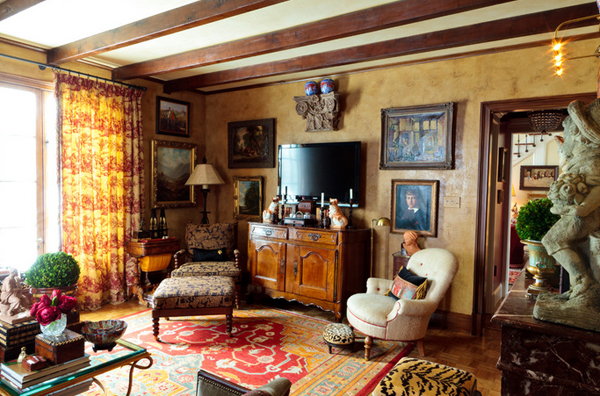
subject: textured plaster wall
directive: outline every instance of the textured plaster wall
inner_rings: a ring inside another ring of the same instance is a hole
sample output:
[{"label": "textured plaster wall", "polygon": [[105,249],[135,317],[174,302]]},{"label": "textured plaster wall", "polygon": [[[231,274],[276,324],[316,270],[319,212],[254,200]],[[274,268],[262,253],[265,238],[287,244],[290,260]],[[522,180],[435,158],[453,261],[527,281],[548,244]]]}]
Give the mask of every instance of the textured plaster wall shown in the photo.
[{"label": "textured plaster wall", "polygon": [[[304,132],[305,123],[295,112],[295,103],[291,97],[303,94],[304,81],[268,87],[211,95],[206,97],[206,142],[209,162],[214,162],[227,183],[213,188],[214,194],[209,200],[210,210],[217,213],[218,221],[229,221],[233,219],[233,176],[251,176],[262,175],[264,179],[264,205],[276,193],[277,169],[227,169],[227,122],[268,118],[276,118],[276,144],[359,140],[363,142],[362,154],[363,170],[360,197],[363,206],[352,213],[359,226],[370,227],[371,219],[390,217],[391,179],[440,180],[440,198],[447,196],[461,196],[461,208],[439,208],[437,238],[427,237],[422,242],[425,247],[441,247],[452,251],[459,260],[460,267],[451,289],[439,308],[469,315],[472,310],[477,188],[481,102],[577,93],[592,92],[596,90],[597,63],[596,59],[572,61],[563,78],[554,77],[547,48],[543,47],[394,68],[333,77],[343,100],[341,121],[337,132]],[[429,170],[387,171],[379,170],[379,158],[381,134],[380,110],[386,108],[431,104],[456,102],[456,165],[454,170]],[[569,45],[574,53],[593,53],[597,45],[594,40]],[[245,253],[247,249],[247,222],[241,221],[239,247]],[[400,250],[401,234],[391,234],[389,238],[389,254]]]}]

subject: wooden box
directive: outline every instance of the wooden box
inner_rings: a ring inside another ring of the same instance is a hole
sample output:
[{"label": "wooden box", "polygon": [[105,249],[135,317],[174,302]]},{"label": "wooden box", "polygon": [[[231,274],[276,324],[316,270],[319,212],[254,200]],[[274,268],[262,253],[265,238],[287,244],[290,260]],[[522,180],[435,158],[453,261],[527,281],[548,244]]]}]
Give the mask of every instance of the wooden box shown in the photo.
[{"label": "wooden box", "polygon": [[57,364],[62,363],[84,356],[84,346],[85,340],[83,336],[70,330],[66,329],[61,336],[56,337],[46,336],[42,333],[37,335],[35,341],[35,354],[44,357],[52,364]]},{"label": "wooden box", "polygon": [[317,206],[316,201],[312,200],[303,200],[298,203],[298,211],[300,211],[304,213],[316,214],[316,210]]},{"label": "wooden box", "polygon": [[29,343],[33,343],[36,335],[41,332],[39,323],[35,320],[33,320],[15,324],[11,324],[0,321],[0,347],[8,348],[24,346]]}]

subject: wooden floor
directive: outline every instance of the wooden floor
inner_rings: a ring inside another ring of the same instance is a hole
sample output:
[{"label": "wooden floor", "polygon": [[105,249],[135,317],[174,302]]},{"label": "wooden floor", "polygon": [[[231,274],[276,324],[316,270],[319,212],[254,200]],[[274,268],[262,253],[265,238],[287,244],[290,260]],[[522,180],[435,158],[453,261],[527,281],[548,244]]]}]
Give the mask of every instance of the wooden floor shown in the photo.
[{"label": "wooden floor", "polygon": [[[495,367],[500,355],[500,330],[492,328],[486,328],[483,337],[476,337],[463,333],[437,329],[429,329],[425,338],[425,357],[421,357],[415,347],[409,356],[427,360],[465,370],[472,373],[477,377],[478,389],[483,396],[499,396],[501,388],[501,372]],[[91,312],[84,311],[80,312],[81,320],[88,320],[93,321],[117,318],[144,310],[147,306],[140,305],[135,298],[121,305],[108,305],[97,311]],[[260,304],[285,309],[306,315],[332,321],[336,318],[329,312],[324,312],[316,308],[303,306],[302,304],[280,300],[265,299],[260,301]]]}]

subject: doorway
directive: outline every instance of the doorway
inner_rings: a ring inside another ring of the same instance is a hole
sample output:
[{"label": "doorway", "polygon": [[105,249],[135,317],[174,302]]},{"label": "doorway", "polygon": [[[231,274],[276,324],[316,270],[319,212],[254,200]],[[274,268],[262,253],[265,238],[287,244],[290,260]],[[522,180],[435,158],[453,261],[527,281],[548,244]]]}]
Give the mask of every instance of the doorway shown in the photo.
[{"label": "doorway", "polygon": [[[481,104],[480,145],[479,158],[477,218],[475,248],[474,285],[472,323],[472,335],[481,335],[484,326],[491,316],[490,308],[496,305],[494,300],[502,298],[505,290],[498,289],[498,285],[504,282],[507,270],[503,263],[507,260],[506,256],[510,237],[508,223],[509,204],[513,188],[506,178],[501,178],[499,171],[507,169],[507,161],[502,161],[503,148],[510,148],[510,138],[508,125],[500,120],[512,113],[526,113],[533,110],[556,109],[565,109],[572,100],[580,100],[588,104],[597,98],[597,93],[584,94],[567,95],[505,101],[485,102]],[[498,223],[497,219],[504,219],[506,224]]]}]

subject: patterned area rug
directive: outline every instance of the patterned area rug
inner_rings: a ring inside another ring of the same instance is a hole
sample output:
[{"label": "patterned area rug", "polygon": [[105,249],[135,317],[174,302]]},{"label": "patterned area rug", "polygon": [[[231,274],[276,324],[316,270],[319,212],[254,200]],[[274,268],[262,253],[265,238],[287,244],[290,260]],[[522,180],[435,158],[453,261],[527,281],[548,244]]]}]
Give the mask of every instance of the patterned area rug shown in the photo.
[{"label": "patterned area rug", "polygon": [[[150,310],[124,317],[129,326],[123,338],[149,350],[155,362],[148,370],[135,370],[132,395],[194,396],[197,370],[201,368],[252,389],[260,386],[272,379],[281,376],[289,378],[293,383],[291,395],[368,395],[380,380],[400,358],[410,354],[413,345],[375,340],[368,363],[364,361],[363,338],[358,336],[354,350],[334,348],[333,354],[329,354],[327,345],[322,338],[322,328],[330,322],[282,310],[270,308],[243,307],[234,311],[233,337],[228,337],[225,331],[224,315],[189,318],[179,318],[169,321],[161,319],[160,332],[161,343],[156,343],[152,335],[152,323]],[[104,384],[108,395],[122,395],[126,393],[129,367],[104,374],[98,377]],[[103,393],[94,385],[84,396],[98,396]]]}]

